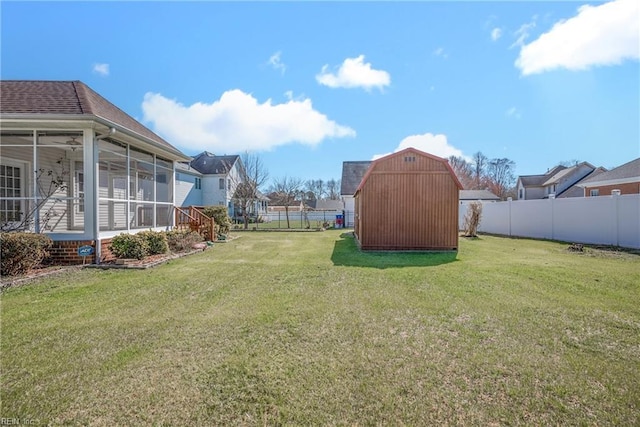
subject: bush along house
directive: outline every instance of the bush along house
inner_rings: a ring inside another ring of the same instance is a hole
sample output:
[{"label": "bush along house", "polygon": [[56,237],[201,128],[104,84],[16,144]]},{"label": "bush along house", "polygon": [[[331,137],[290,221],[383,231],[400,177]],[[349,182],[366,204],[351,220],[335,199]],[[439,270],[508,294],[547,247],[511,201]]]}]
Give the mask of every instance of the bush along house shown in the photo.
[{"label": "bush along house", "polygon": [[20,230],[46,234],[54,241],[51,257],[58,263],[74,264],[84,262],[77,249],[84,246],[93,246],[93,253],[85,261],[98,263],[111,257],[108,247],[112,237],[124,232],[134,233],[143,230],[166,230],[175,226],[175,163],[192,160],[80,81],[0,81],[0,226],[5,230]]}]

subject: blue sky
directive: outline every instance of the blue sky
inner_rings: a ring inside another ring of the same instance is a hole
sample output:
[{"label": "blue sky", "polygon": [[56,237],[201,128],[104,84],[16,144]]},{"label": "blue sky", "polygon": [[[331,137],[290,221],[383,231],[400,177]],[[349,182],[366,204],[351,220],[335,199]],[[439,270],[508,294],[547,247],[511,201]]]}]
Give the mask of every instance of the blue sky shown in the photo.
[{"label": "blue sky", "polygon": [[640,21],[638,0],[618,0],[610,2],[181,2],[1,2],[1,77],[7,79],[80,80],[190,156],[205,150],[218,154],[239,154],[247,150],[261,155],[272,177],[340,178],[343,160],[367,160],[411,145],[444,158],[452,154],[468,157],[479,150],[489,158],[506,157],[516,162],[516,174],[540,174],[561,161],[580,160],[611,168],[640,156]]}]

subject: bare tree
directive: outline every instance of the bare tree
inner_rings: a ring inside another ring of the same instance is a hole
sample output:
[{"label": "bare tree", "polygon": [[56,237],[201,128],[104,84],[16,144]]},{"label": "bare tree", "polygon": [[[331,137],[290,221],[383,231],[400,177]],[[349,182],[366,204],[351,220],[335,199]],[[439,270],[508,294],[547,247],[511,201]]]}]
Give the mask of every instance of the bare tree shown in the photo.
[{"label": "bare tree", "polygon": [[449,163],[464,189],[471,189],[474,185],[473,172],[473,165],[462,157],[454,156],[450,156],[448,159]]},{"label": "bare tree", "polygon": [[483,189],[484,185],[484,179],[486,172],[488,160],[484,154],[480,152],[476,152],[472,158],[472,175],[474,183],[472,189]]},{"label": "bare tree", "polygon": [[339,200],[340,198],[340,194],[341,180],[329,179],[326,184],[327,188],[327,196],[329,200]]},{"label": "bare tree", "polygon": [[[321,179],[314,180],[312,179],[305,182],[305,189],[307,193],[307,198],[311,199],[320,200],[325,198],[327,194],[326,183]],[[313,197],[310,196],[312,195],[308,193],[313,193]]]},{"label": "bare tree", "polygon": [[514,184],[515,178],[514,173],[515,167],[515,163],[511,160],[507,158],[496,158],[498,159],[493,159],[488,163],[487,172],[488,183],[491,190],[502,199],[506,199],[507,194]]},{"label": "bare tree", "polygon": [[285,206],[285,211],[287,223],[287,228],[290,228],[289,208],[295,201],[300,200],[300,197],[305,193],[302,191],[303,183],[302,179],[283,176],[285,177],[275,178],[272,184],[270,196],[276,204]]},{"label": "bare tree", "polygon": [[235,190],[233,198],[235,203],[240,207],[245,229],[248,229],[249,217],[259,200],[260,196],[259,188],[265,184],[269,175],[267,170],[261,158],[256,154],[245,152],[241,157],[242,163],[237,177],[235,178],[238,182],[234,183]]}]

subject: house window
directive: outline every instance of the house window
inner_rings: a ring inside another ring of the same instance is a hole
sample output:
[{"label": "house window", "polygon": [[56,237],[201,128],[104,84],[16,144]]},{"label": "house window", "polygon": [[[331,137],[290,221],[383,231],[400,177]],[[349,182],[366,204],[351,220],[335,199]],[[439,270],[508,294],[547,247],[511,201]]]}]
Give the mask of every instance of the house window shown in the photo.
[{"label": "house window", "polygon": [[227,189],[230,190],[231,190],[231,181],[229,178],[227,181]]},{"label": "house window", "polygon": [[590,192],[590,196],[599,196],[599,189],[591,189]]},{"label": "house window", "polygon": [[520,199],[524,199],[524,191],[521,187],[521,189],[519,189],[519,194],[518,198]]},{"label": "house window", "polygon": [[201,189],[201,178],[196,177],[195,180],[194,188],[197,190]]},{"label": "house window", "polygon": [[405,162],[414,162],[416,161],[416,157],[414,156],[405,156],[404,159]]},{"label": "house window", "polygon": [[11,222],[20,221],[21,217],[21,201],[16,199],[12,200],[7,199],[22,197],[22,181],[23,173],[20,167],[7,165],[0,165],[0,222]]},{"label": "house window", "polygon": [[220,190],[224,190],[225,188],[225,180],[224,178],[220,178],[219,181],[219,188]]}]

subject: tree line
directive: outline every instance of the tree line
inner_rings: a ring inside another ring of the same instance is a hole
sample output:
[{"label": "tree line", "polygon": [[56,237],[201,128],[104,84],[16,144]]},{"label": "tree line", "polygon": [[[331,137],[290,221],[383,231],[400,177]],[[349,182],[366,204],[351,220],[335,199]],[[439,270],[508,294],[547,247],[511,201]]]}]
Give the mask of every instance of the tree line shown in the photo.
[{"label": "tree line", "polygon": [[450,156],[448,160],[452,168],[465,190],[488,190],[497,195],[500,199],[505,200],[509,197],[516,197],[516,192],[515,185],[516,181],[515,172],[515,162],[507,158],[497,158],[489,159],[482,152],[477,152],[472,157],[470,161],[458,156]]}]

